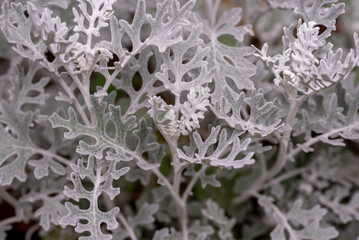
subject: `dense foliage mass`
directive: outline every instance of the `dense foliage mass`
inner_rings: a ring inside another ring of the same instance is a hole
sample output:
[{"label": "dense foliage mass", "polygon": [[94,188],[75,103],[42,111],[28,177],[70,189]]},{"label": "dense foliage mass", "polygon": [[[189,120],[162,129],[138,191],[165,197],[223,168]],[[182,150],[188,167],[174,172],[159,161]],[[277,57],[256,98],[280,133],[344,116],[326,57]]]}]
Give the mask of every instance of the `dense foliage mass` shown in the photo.
[{"label": "dense foliage mass", "polygon": [[0,21],[0,189],[1,209],[10,208],[9,214],[2,214],[0,222],[0,239],[21,239],[16,233],[21,223],[25,238],[101,240],[112,239],[192,240],[219,239],[265,240],[350,240],[359,239],[359,96],[358,78],[359,48],[359,1],[315,0],[162,0],[5,0],[1,2]]}]

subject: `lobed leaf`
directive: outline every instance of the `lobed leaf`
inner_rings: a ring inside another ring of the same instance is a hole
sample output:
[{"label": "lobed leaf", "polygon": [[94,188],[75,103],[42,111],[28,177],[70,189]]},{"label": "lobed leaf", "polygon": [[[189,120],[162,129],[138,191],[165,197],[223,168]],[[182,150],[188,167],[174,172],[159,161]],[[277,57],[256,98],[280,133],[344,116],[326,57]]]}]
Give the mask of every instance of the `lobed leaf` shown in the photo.
[{"label": "lobed leaf", "polygon": [[[211,166],[223,167],[230,168],[235,168],[235,169],[244,167],[246,165],[252,164],[255,162],[252,158],[254,152],[245,152],[251,140],[250,138],[245,139],[241,144],[239,137],[241,134],[240,132],[234,131],[230,137],[228,138],[226,129],[223,129],[220,133],[220,127],[218,126],[212,128],[210,134],[204,142],[198,132],[194,132],[191,138],[191,144],[184,148],[184,152],[179,149],[177,151],[179,158],[192,163],[207,164]],[[216,146],[215,150],[210,150],[210,147],[215,144]],[[242,158],[237,158],[238,154],[242,154],[245,156]]]},{"label": "lobed leaf", "polygon": [[264,208],[267,213],[272,215],[276,223],[274,230],[270,234],[272,239],[295,240],[315,239],[320,240],[327,240],[336,238],[338,234],[334,227],[326,227],[324,228],[320,226],[320,222],[327,211],[317,205],[310,209],[302,209],[303,199],[296,200],[292,207],[286,214],[282,212],[272,203],[272,199],[264,196],[261,196],[257,202]]},{"label": "lobed leaf", "polygon": [[[268,135],[283,126],[283,124],[277,115],[279,109],[276,103],[276,100],[272,102],[266,102],[264,98],[263,90],[253,91],[252,93],[248,98],[244,92],[238,94],[229,89],[224,89],[224,95],[215,104],[211,109],[219,119],[222,119],[228,123],[228,125],[236,129],[247,131],[252,135],[258,134],[263,137]],[[249,113],[243,117],[243,112],[246,112],[247,107],[251,108]]]},{"label": "lobed leaf", "polygon": [[[319,194],[318,200],[325,206],[332,210],[340,219],[341,223],[346,224],[351,221],[359,220],[359,192],[355,192],[352,196],[350,193],[348,188],[343,187],[336,185],[335,187],[326,191],[325,194]],[[343,199],[351,197],[348,203],[342,203]]]},{"label": "lobed leaf", "polygon": [[[88,136],[95,140],[95,144],[89,144],[82,140],[80,140],[76,151],[83,155],[91,155],[99,159],[105,158],[110,161],[129,161],[135,158],[137,161],[138,166],[146,169],[158,167],[158,164],[146,163],[142,156],[143,153],[153,151],[158,148],[158,144],[153,142],[148,142],[148,135],[150,128],[148,128],[145,119],[140,119],[139,130],[135,131],[137,142],[135,149],[131,149],[126,140],[132,130],[136,127],[135,116],[132,116],[125,120],[121,117],[121,110],[119,106],[109,105],[105,103],[99,103],[95,97],[91,97],[92,106],[91,110],[96,117],[96,122],[95,126],[86,126],[80,123],[73,108],[69,107],[68,112],[69,118],[65,119],[54,113],[49,119],[54,128],[61,127],[68,129],[69,131],[64,134],[66,139],[73,139],[80,136]],[[113,123],[115,128],[114,130],[115,135],[110,137],[106,129],[110,120]],[[114,151],[107,151],[104,157],[105,149],[112,148]]]},{"label": "lobed leaf", "polygon": [[[60,224],[67,225],[76,226],[75,231],[79,233],[90,232],[90,236],[83,236],[78,239],[83,240],[112,239],[112,235],[103,233],[101,229],[101,224],[105,222],[109,230],[117,228],[118,224],[115,217],[120,208],[116,207],[107,212],[104,212],[99,209],[99,203],[98,199],[102,193],[106,193],[112,201],[120,192],[120,189],[112,186],[113,180],[117,180],[130,169],[126,167],[120,169],[116,169],[116,161],[108,162],[108,166],[101,166],[95,165],[94,157],[90,156],[87,161],[87,166],[84,165],[84,159],[79,159],[77,165],[72,165],[71,181],[73,182],[74,188],[72,189],[65,187],[64,191],[64,195],[77,201],[84,199],[88,200],[90,204],[87,209],[80,208],[72,203],[66,201],[65,206],[69,213],[60,220]],[[88,191],[85,187],[83,182],[86,177],[93,183],[93,189]],[[81,220],[86,220],[86,223],[82,223]],[[105,173],[102,173],[102,169],[105,169]]]},{"label": "lobed leaf", "polygon": [[210,199],[206,201],[206,208],[201,210],[202,215],[208,219],[214,222],[219,228],[219,230],[218,235],[221,240],[226,240],[233,239],[232,230],[235,224],[235,219],[230,219],[224,214],[224,210],[219,207],[215,202]]},{"label": "lobed leaf", "polygon": [[207,19],[204,19],[197,14],[193,15],[193,20],[196,24],[201,23],[203,24],[203,29],[201,33],[210,41],[204,45],[209,48],[209,56],[208,58],[209,68],[213,68],[216,70],[210,75],[214,80],[215,89],[212,95],[212,102],[224,95],[224,90],[227,88],[231,88],[236,90],[247,89],[254,89],[254,84],[249,78],[255,74],[256,68],[247,58],[249,56],[253,54],[253,49],[246,47],[242,47],[232,46],[225,44],[220,41],[221,37],[229,35],[234,37],[237,43],[241,43],[247,34],[253,35],[252,26],[247,24],[242,26],[238,25],[242,19],[242,8],[234,8],[229,11],[225,12],[217,19],[219,0],[211,0],[205,1],[205,5],[207,12]]}]

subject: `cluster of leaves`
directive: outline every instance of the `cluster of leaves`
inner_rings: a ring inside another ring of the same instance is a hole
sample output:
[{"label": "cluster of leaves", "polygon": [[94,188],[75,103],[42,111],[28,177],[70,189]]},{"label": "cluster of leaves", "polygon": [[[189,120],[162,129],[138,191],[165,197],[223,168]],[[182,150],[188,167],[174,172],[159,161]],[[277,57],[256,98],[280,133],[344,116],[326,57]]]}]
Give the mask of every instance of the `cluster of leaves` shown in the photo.
[{"label": "cluster of leaves", "polygon": [[[214,0],[183,1],[179,0],[81,0],[60,2],[55,0],[6,0],[1,3],[0,24],[1,31],[0,64],[0,92],[0,198],[15,210],[14,216],[0,220],[0,239],[4,239],[14,222],[39,222],[28,229],[27,240],[36,232],[45,239],[58,234],[57,238],[104,239],[202,240],[207,239],[268,239],[353,239],[359,236],[356,226],[359,221],[359,165],[357,156],[359,135],[359,90],[355,68],[359,63],[359,36],[355,33],[351,41],[352,30],[336,20],[344,17],[345,4],[332,0],[234,0],[226,8],[226,1]],[[275,27],[283,30],[282,45],[276,36],[269,37],[259,29],[274,28],[271,13],[280,18]],[[282,48],[282,52],[271,57],[269,46],[277,51]],[[354,50],[340,44],[349,41],[353,42]],[[259,51],[257,42],[264,45]],[[333,37],[334,31],[343,33]]]}]

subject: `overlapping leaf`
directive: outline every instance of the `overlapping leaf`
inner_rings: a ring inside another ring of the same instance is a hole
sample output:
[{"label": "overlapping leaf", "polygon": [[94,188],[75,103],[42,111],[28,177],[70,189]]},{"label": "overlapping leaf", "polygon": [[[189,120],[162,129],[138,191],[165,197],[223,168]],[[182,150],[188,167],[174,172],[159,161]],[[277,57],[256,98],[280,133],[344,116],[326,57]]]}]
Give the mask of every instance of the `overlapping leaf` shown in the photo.
[{"label": "overlapping leaf", "polygon": [[153,222],[155,220],[153,216],[154,213],[158,210],[159,206],[156,204],[149,204],[145,203],[140,209],[134,218],[131,218],[130,223],[131,226],[134,227],[140,225],[148,224]]},{"label": "overlapping leaf", "polygon": [[[129,58],[134,54],[140,53],[139,51],[148,46],[157,46],[160,52],[164,52],[167,47],[172,45],[181,41],[182,37],[178,34],[181,30],[181,26],[190,24],[187,18],[194,5],[194,1],[189,1],[181,7],[177,0],[166,0],[157,5],[157,10],[155,15],[153,18],[150,14],[146,14],[146,2],[143,0],[139,0],[137,6],[134,18],[131,24],[124,20],[118,21],[116,17],[112,16],[110,20],[111,32],[112,35],[111,42],[102,42],[101,45],[107,48],[119,57],[119,61],[118,64],[122,67],[127,63]],[[141,29],[144,24],[149,24],[151,28],[151,32],[145,40],[141,39]],[[131,51],[129,51],[119,44],[126,34],[130,39],[132,47]]]},{"label": "overlapping leaf", "polygon": [[32,25],[30,20],[26,17],[24,13],[22,4],[18,3],[9,3],[8,1],[4,1],[2,5],[2,12],[0,16],[0,22],[1,28],[5,36],[9,42],[15,44],[13,48],[17,53],[25,57],[30,59],[35,60],[45,61],[46,59],[44,55],[46,48],[45,44],[41,41],[34,42],[31,37],[31,33]]},{"label": "overlapping leaf", "polygon": [[[162,57],[157,49],[153,47],[148,47],[141,51],[138,58],[133,58],[131,62],[124,67],[121,72],[121,77],[113,81],[113,85],[119,90],[123,90],[128,94],[130,102],[129,106],[126,110],[126,115],[130,115],[143,108],[148,106],[148,101],[145,100],[150,96],[157,95],[157,94],[166,90],[164,86],[156,86],[155,83],[158,79],[154,75],[159,71],[162,61]],[[142,67],[154,63],[155,64],[154,69],[150,70],[146,67]],[[140,88],[135,88],[134,84],[135,80],[141,83]],[[103,72],[100,72],[107,78],[111,77]]]},{"label": "overlapping leaf", "polygon": [[[65,197],[62,192],[63,190],[63,186],[65,182],[65,178],[59,179],[55,179],[54,176],[50,176],[43,179],[43,181],[38,188],[32,188],[29,193],[21,197],[20,202],[25,204],[28,203],[32,203],[33,207],[38,209],[34,213],[34,217],[40,217],[40,221],[39,223],[42,228],[47,231],[50,230],[50,224],[58,225],[61,218],[66,215],[67,211],[63,203]],[[40,201],[43,203],[40,205],[36,204]]]},{"label": "overlapping leaf", "polygon": [[[128,221],[129,227],[132,229],[136,229],[136,230],[141,226],[145,226],[147,227],[154,223],[155,220],[154,215],[158,210],[159,206],[158,204],[152,204],[144,203],[138,211],[136,215],[133,217],[129,217],[127,221]],[[123,240],[127,238],[128,237],[130,237],[128,232],[125,229],[119,228],[114,232],[115,238],[117,240]]]},{"label": "overlapping leaf", "polygon": [[201,87],[197,93],[194,87],[191,87],[187,96],[187,100],[182,104],[179,103],[175,106],[169,105],[159,97],[155,96],[151,97],[149,101],[151,108],[149,112],[151,116],[155,121],[157,126],[166,134],[172,137],[177,137],[182,134],[183,135],[188,135],[188,133],[200,127],[200,120],[204,118],[204,115],[207,110],[207,106],[209,106],[209,102],[208,98],[210,97],[209,88],[205,88]]},{"label": "overlapping leaf", "polygon": [[223,209],[221,209],[218,205],[218,204],[211,200],[207,200],[206,204],[206,208],[201,210],[201,212],[203,216],[212,221],[219,227],[218,235],[221,240],[228,240],[233,239],[232,228],[234,227],[235,223],[235,219],[231,219],[226,216]]},{"label": "overlapping leaf", "polygon": [[[59,18],[52,18],[52,13],[50,10],[46,9],[44,13],[39,16],[35,5],[31,1],[28,5],[28,12],[31,17],[27,17],[23,10],[23,5],[20,3],[9,3],[5,1],[2,6],[2,11],[0,25],[8,42],[15,44],[13,48],[18,54],[33,61],[38,61],[41,65],[45,67],[50,71],[59,75],[62,73],[58,70],[62,66],[62,62],[67,62],[70,60],[68,55],[78,37],[76,34],[66,38],[69,30],[64,23],[63,24]],[[60,57],[51,62],[47,59],[46,54],[49,48],[56,55],[57,53]],[[32,31],[34,24],[40,36],[35,38],[33,36],[33,31]]]},{"label": "overlapping leaf", "polygon": [[12,87],[10,91],[10,100],[16,111],[20,113],[20,112],[24,111],[23,107],[27,104],[31,105],[32,107],[37,106],[35,107],[44,106],[45,102],[50,96],[45,92],[45,88],[48,84],[50,80],[48,77],[43,77],[38,81],[34,78],[40,67],[37,63],[29,62],[28,70],[25,74],[23,66],[18,66],[16,72],[13,73],[9,80],[11,81]]},{"label": "overlapping leaf", "polygon": [[269,3],[271,7],[276,8],[293,9],[296,7],[297,7],[297,2],[299,1],[295,0],[268,0],[268,4]]},{"label": "overlapping leaf", "polygon": [[[231,90],[227,89],[224,89],[224,95],[215,104],[212,108],[213,111],[219,119],[222,119],[228,123],[228,125],[239,130],[244,130],[253,135],[258,134],[263,137],[282,127],[281,120],[277,114],[279,109],[275,102],[266,102],[262,90],[254,91],[248,98],[244,92],[237,94]],[[250,112],[245,115],[242,114],[246,112],[246,107],[250,107]]]},{"label": "overlapping leaf", "polygon": [[[99,209],[99,198],[102,193],[106,193],[112,201],[120,192],[120,189],[112,186],[113,180],[117,180],[130,169],[127,167],[116,170],[116,162],[112,161],[104,164],[103,167],[95,164],[94,157],[90,156],[87,160],[86,167],[84,163],[84,159],[80,159],[77,164],[71,166],[73,170],[71,177],[74,186],[73,190],[65,186],[64,194],[68,197],[78,201],[81,199],[85,199],[89,201],[90,205],[87,209],[83,209],[67,201],[65,205],[69,213],[61,219],[60,223],[64,225],[69,225],[76,226],[75,231],[81,233],[86,232],[90,232],[90,236],[83,236],[79,238],[82,240],[95,240],[102,239],[107,240],[113,237],[109,234],[104,234],[101,229],[101,224],[106,223],[108,229],[116,229],[118,225],[115,216],[118,212],[120,208],[116,207],[107,212],[104,212]],[[87,190],[84,186],[83,182],[85,178],[89,179],[93,184],[93,190]],[[86,220],[86,224],[79,222],[82,220]],[[105,172],[103,173],[103,168]]]},{"label": "overlapping leaf", "polygon": [[[329,8],[325,8],[326,4],[337,2],[332,0],[310,1],[302,0],[298,2],[298,6],[294,11],[303,17],[304,22],[300,19],[296,28],[296,35],[294,35],[295,26],[293,24],[288,28],[284,28],[284,35],[283,39],[284,47],[282,54],[278,54],[273,57],[267,57],[268,44],[264,45],[257,55],[265,61],[272,71],[275,76],[275,84],[288,83],[304,93],[317,92],[332,86],[346,78],[358,63],[358,56],[352,48],[343,60],[343,50],[339,49],[335,51],[332,50],[333,45],[325,41],[336,28],[335,23],[338,16],[343,13],[344,4],[331,4]],[[324,25],[326,28],[324,32],[320,34],[318,25]],[[357,47],[359,43],[357,35],[354,33],[354,40]]]},{"label": "overlapping leaf", "polygon": [[[239,137],[241,134],[240,132],[234,131],[228,139],[228,134],[226,128],[221,131],[219,126],[212,128],[210,134],[204,142],[198,132],[194,132],[191,138],[191,141],[189,146],[184,147],[184,151],[178,149],[178,154],[179,158],[192,163],[207,164],[211,166],[223,167],[230,168],[241,168],[246,165],[255,163],[252,157],[254,153],[252,152],[245,152],[252,139],[249,138],[245,139],[242,143]],[[212,145],[216,145],[215,151],[211,149]],[[244,157],[242,158],[238,157],[241,153]]]},{"label": "overlapping leaf", "polygon": [[[332,94],[329,102],[328,107],[324,108],[322,100],[324,99],[320,98],[316,103],[316,108],[312,109],[303,110],[302,114],[302,118],[299,124],[302,123],[310,129],[319,134],[319,135],[314,138],[310,137],[307,131],[307,141],[297,146],[306,152],[313,151],[312,145],[319,141],[336,146],[345,146],[343,139],[355,140],[359,140],[359,116],[358,112],[359,106],[358,104],[359,100],[359,89],[357,89],[354,96],[346,92],[344,99],[345,105],[343,106],[338,106],[338,98],[336,93]],[[321,109],[322,117],[318,117],[318,112],[311,112],[316,109]],[[303,131],[297,131],[296,134],[303,133]],[[316,117],[311,118],[312,116]]]},{"label": "overlapping leaf", "polygon": [[[88,36],[93,35],[99,38],[100,34],[100,29],[108,26],[107,20],[108,20],[110,15],[113,13],[112,6],[116,0],[99,0],[95,1],[91,0],[78,0],[79,4],[79,8],[80,12],[75,8],[73,8],[74,20],[76,24],[74,31],[77,32],[83,32]],[[88,7],[89,5],[92,11],[88,11]]]},{"label": "overlapping leaf", "polygon": [[327,240],[336,238],[338,236],[338,232],[332,227],[321,227],[320,222],[324,216],[327,212],[326,210],[317,205],[310,209],[302,209],[303,201],[302,199],[297,200],[286,214],[282,212],[272,203],[272,199],[264,196],[260,197],[258,203],[264,208],[266,212],[272,216],[276,223],[275,227],[271,234],[272,239],[295,240],[315,239],[318,240]]},{"label": "overlapping leaf", "polygon": [[[92,108],[91,110],[96,117],[96,126],[85,126],[78,121],[74,109],[70,107],[68,110],[69,119],[65,119],[54,113],[49,119],[54,128],[61,127],[68,129],[69,131],[64,134],[66,139],[73,139],[80,136],[87,136],[95,140],[95,144],[87,143],[82,140],[80,141],[76,151],[83,155],[91,155],[99,159],[104,158],[111,161],[128,161],[135,158],[139,167],[147,170],[158,166],[158,164],[151,164],[143,160],[142,154],[146,152],[152,151],[158,148],[158,144],[153,142],[148,142],[148,136],[150,132],[150,128],[148,128],[144,119],[141,119],[138,128],[134,133],[136,137],[137,144],[134,149],[129,147],[127,139],[130,135],[130,131],[136,127],[135,116],[131,116],[127,120],[123,120],[119,106],[109,105],[105,103],[99,103],[95,97],[91,97]],[[106,130],[110,120],[113,123],[115,128],[115,136],[110,136]],[[115,151],[107,151],[104,157],[105,149],[112,148]]]},{"label": "overlapping leaf", "polygon": [[227,87],[235,89],[250,89],[254,88],[253,82],[249,78],[255,74],[256,67],[245,57],[247,57],[253,54],[253,49],[246,47],[230,46],[221,42],[220,37],[231,35],[235,38],[236,42],[241,43],[247,34],[253,34],[252,30],[250,25],[238,26],[242,18],[242,9],[236,8],[224,13],[217,19],[219,0],[207,0],[205,4],[208,16],[206,20],[202,19],[199,15],[194,15],[192,20],[196,23],[203,23],[203,28],[202,33],[208,42],[205,46],[209,47],[209,55],[208,60],[209,64],[209,68],[215,67],[215,71],[211,77],[214,78],[215,91],[212,95],[213,100],[218,99],[224,94],[223,90]]},{"label": "overlapping leaf", "polygon": [[[359,192],[356,192],[351,196],[349,189],[338,185],[326,191],[325,194],[319,194],[319,200],[323,205],[327,207],[335,213],[343,224],[356,220],[359,221]],[[342,203],[343,199],[350,197],[349,203]]]},{"label": "overlapping leaf", "polygon": [[[314,1],[306,0],[299,0],[298,5],[295,9],[294,12],[302,16],[305,22],[313,21],[319,24],[323,25],[327,28],[324,33],[321,34],[320,38],[325,38],[330,36],[331,32],[336,29],[335,23],[338,16],[344,13],[345,4],[343,3],[335,4],[331,4],[338,1],[336,0],[318,0]],[[329,10],[324,6],[331,3]]]},{"label": "overlapping leaf", "polygon": [[200,45],[204,42],[198,37],[201,33],[201,25],[192,27],[191,32],[187,39],[172,46],[164,52],[163,59],[163,63],[161,66],[161,72],[157,73],[156,76],[164,85],[172,93],[177,97],[179,97],[183,91],[189,91],[192,87],[198,92],[199,88],[205,84],[211,82],[211,76],[209,71],[208,71],[206,58],[208,53],[209,48],[202,48]]},{"label": "overlapping leaf", "polygon": [[[0,122],[6,125],[5,128],[2,124],[0,127],[1,138],[0,139],[0,152],[1,156],[0,179],[1,185],[6,185],[11,184],[14,178],[16,178],[21,181],[26,181],[26,174],[25,170],[27,162],[33,155],[38,154],[42,155],[45,165],[41,166],[42,170],[42,173],[36,172],[39,169],[35,169],[35,174],[39,178],[48,175],[48,168],[50,168],[56,173],[61,175],[65,174],[65,170],[63,166],[54,160],[57,159],[62,158],[56,154],[57,145],[55,143],[52,149],[46,150],[40,148],[34,143],[30,137],[29,129],[33,124],[34,114],[28,111],[23,117],[19,117],[10,104],[3,102],[0,105]],[[37,161],[32,161],[32,164],[36,165]]]}]

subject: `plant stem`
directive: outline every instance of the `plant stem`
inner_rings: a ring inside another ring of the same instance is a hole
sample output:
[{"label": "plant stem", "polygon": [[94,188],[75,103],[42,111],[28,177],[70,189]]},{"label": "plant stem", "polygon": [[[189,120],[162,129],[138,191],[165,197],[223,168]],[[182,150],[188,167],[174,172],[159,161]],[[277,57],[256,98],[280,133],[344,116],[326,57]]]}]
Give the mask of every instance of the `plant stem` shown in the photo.
[{"label": "plant stem", "polygon": [[[185,168],[186,167],[181,165],[177,154],[178,145],[177,147],[178,141],[178,137],[172,137],[167,134],[158,126],[156,120],[155,122],[157,128],[165,139],[170,149],[173,165],[174,172],[173,177],[173,183],[169,185],[167,178],[163,176],[157,168],[155,169],[155,173],[162,177],[165,181],[166,186],[172,195],[177,205],[177,210],[180,223],[183,236],[183,240],[188,240],[188,218],[186,202],[180,197],[180,186],[182,177],[182,173]],[[157,116],[154,116],[154,119],[157,119]]]},{"label": "plant stem", "polygon": [[[288,233],[290,239],[297,239],[296,235],[293,231],[293,229],[290,225],[288,221],[288,219],[280,210],[276,205],[271,202],[270,201],[270,206],[274,214],[278,215],[277,216],[281,221],[283,226]],[[258,194],[254,194],[252,195],[258,199],[263,196]]]},{"label": "plant stem", "polygon": [[15,198],[11,195],[2,187],[0,187],[0,198],[4,200],[10,205],[14,208],[17,206],[18,202]]},{"label": "plant stem", "polygon": [[198,180],[200,176],[207,168],[207,167],[203,165],[199,171],[197,172],[196,173],[187,186],[182,196],[182,201],[185,202],[186,202],[193,188]]},{"label": "plant stem", "polygon": [[302,100],[290,99],[290,107],[288,116],[286,121],[286,125],[288,128],[284,133],[279,143],[279,151],[276,163],[275,164],[269,171],[266,177],[267,180],[272,178],[278,174],[282,169],[285,165],[287,161],[287,151],[290,138],[292,131],[292,127],[293,127],[298,108],[301,104]]},{"label": "plant stem", "polygon": [[[83,85],[77,75],[72,74],[72,73],[71,69],[67,66],[67,64],[62,62],[62,64],[66,71],[71,77],[77,86],[84,99],[85,103],[89,110],[91,107],[90,100],[90,96],[88,90],[87,92],[85,88]],[[56,58],[61,60],[61,57],[57,54],[53,52],[52,52]]]},{"label": "plant stem", "polygon": [[286,173],[282,175],[278,176],[278,177],[271,180],[262,187],[262,189],[265,189],[272,186],[280,183],[286,180],[294,177],[306,171],[312,164],[307,165],[309,166],[305,166]]},{"label": "plant stem", "polygon": [[162,181],[165,186],[169,191],[172,197],[178,206],[183,204],[181,199],[179,195],[174,191],[173,187],[164,175],[156,168],[155,168],[151,170],[153,171],[152,172]]},{"label": "plant stem", "polygon": [[19,220],[17,216],[12,216],[14,217],[10,217],[5,219],[1,221],[0,222],[0,227],[12,224],[18,222],[19,222]]},{"label": "plant stem", "polygon": [[124,228],[125,228],[128,233],[131,240],[137,240],[137,237],[136,237],[134,232],[132,228],[129,224],[126,219],[120,211],[116,216],[121,222]]},{"label": "plant stem", "polygon": [[261,155],[260,159],[261,167],[261,173],[260,177],[257,178],[248,189],[247,189],[240,195],[234,198],[232,202],[236,205],[240,204],[250,198],[253,193],[258,191],[265,181],[267,172],[266,165],[264,157],[264,155]]},{"label": "plant stem", "polygon": [[287,151],[290,139],[291,134],[298,108],[306,98],[308,96],[304,96],[298,99],[290,96],[289,99],[290,107],[288,115],[286,121],[286,125],[288,128],[284,133],[282,137],[279,137],[279,151],[275,165],[267,172],[263,174],[241,195],[236,197],[232,202],[237,205],[245,201],[250,198],[252,194],[258,191],[263,188],[263,184],[274,177],[280,172],[287,162],[288,158],[287,155]]},{"label": "plant stem", "polygon": [[40,229],[40,225],[38,224],[36,224],[34,225],[28,229],[25,236],[25,240],[31,240],[33,235],[34,235],[34,233]]},{"label": "plant stem", "polygon": [[278,177],[271,180],[268,183],[264,184],[265,181],[262,180],[258,186],[254,186],[244,193],[246,193],[247,194],[240,195],[236,200],[236,204],[239,204],[246,200],[251,196],[249,195],[256,195],[259,190],[263,190],[274,185],[286,180],[294,177],[304,172],[314,165],[314,162],[313,162],[308,165],[295,170],[291,171],[279,176]]},{"label": "plant stem", "polygon": [[323,134],[320,135],[314,138],[309,139],[309,140],[302,144],[298,147],[291,151],[287,156],[288,159],[292,158],[299,153],[303,151],[303,147],[309,148],[310,146],[315,144],[320,141],[321,141],[322,138],[327,138],[331,136],[339,133],[345,130],[350,128],[354,128],[358,126],[359,124],[358,122],[354,122],[353,124],[342,127],[341,128],[333,129],[327,133]]},{"label": "plant stem", "polygon": [[183,236],[183,240],[189,240],[188,225],[188,216],[186,203],[184,202],[180,209],[181,211],[180,215],[181,227],[182,232]]},{"label": "plant stem", "polygon": [[[123,226],[127,232],[131,240],[137,240],[137,238],[133,230],[133,229],[128,222],[124,215],[123,215],[120,210],[116,215],[116,218],[118,218]],[[103,195],[103,199],[107,210],[110,210],[116,207],[115,203],[112,201],[110,199],[107,195]]]},{"label": "plant stem", "polygon": [[77,110],[84,122],[86,126],[91,126],[91,124],[83,108],[78,101],[73,92],[67,85],[63,79],[61,77],[59,80],[60,84],[63,88],[69,97],[74,101],[75,105],[75,106]]},{"label": "plant stem", "polygon": [[[178,204],[177,207],[179,219],[181,224],[181,228],[184,240],[188,240],[188,218],[186,202],[181,199],[181,204]],[[182,173],[185,168],[185,167],[178,165],[174,165],[174,174],[172,188],[173,186],[174,192],[178,195],[180,195],[179,190],[180,192],[180,186],[182,177]],[[169,142],[172,157],[173,163],[178,164],[180,163],[177,153],[177,138],[175,141]]]},{"label": "plant stem", "polygon": [[[107,79],[102,90],[105,92],[107,92],[108,89],[111,85],[113,81],[116,77],[122,70],[132,59],[135,56],[141,52],[144,48],[148,46],[146,40],[142,45],[142,46],[138,48],[135,52],[131,53],[131,55],[126,57],[122,63],[120,64],[119,68],[115,68],[117,69],[109,76],[110,77],[105,79]],[[102,100],[102,96],[100,99]]]},{"label": "plant stem", "polygon": [[[83,97],[85,103],[88,109],[90,110],[91,105],[90,102],[90,97],[89,90],[88,88],[87,92],[84,86],[81,82],[79,78],[76,74],[73,74],[73,71],[69,68],[68,64],[63,61],[59,53],[55,53],[50,46],[50,44],[46,43],[45,43],[49,51],[53,54],[56,59],[58,59],[61,64],[65,69],[66,71],[75,83]],[[91,112],[90,113],[92,116]]]}]

